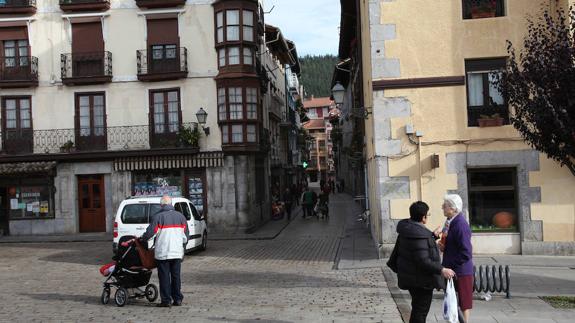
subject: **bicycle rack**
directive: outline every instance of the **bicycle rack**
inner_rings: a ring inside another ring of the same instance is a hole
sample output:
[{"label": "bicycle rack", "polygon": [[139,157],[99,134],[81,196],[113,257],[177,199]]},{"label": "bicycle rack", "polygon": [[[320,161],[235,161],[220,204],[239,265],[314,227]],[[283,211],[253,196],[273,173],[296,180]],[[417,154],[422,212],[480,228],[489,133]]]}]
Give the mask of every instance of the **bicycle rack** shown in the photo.
[{"label": "bicycle rack", "polygon": [[489,292],[493,293],[497,292],[500,293],[505,292],[507,300],[511,298],[510,293],[510,270],[508,265],[504,266],[500,265],[498,266],[480,265],[478,272],[476,266],[474,266],[474,277],[473,290],[476,292]]}]

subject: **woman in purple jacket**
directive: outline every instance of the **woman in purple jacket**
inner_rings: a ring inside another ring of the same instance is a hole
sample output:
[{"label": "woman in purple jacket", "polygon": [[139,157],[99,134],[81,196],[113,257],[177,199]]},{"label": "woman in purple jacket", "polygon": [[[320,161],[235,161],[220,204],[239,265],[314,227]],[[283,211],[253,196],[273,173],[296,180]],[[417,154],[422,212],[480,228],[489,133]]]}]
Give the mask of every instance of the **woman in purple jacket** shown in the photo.
[{"label": "woman in purple jacket", "polygon": [[472,256],[471,233],[470,227],[462,211],[462,200],[460,196],[456,194],[449,194],[444,197],[444,202],[442,206],[443,212],[447,219],[445,225],[439,246],[444,253],[442,264],[445,267],[453,269],[456,274],[455,285],[458,295],[459,305],[464,315],[465,321],[469,322],[470,311],[472,307],[473,283],[474,277]]}]

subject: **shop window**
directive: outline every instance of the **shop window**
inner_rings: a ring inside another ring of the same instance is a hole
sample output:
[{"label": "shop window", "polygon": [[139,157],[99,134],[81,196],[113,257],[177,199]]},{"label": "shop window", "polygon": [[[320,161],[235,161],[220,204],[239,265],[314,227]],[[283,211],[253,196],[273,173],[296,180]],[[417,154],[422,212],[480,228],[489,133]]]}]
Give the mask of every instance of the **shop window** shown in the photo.
[{"label": "shop window", "polygon": [[196,213],[204,214],[204,206],[206,201],[205,188],[203,178],[200,174],[196,173],[192,173],[187,175],[188,187],[188,198],[192,204],[192,214],[195,219],[199,219],[199,215]]},{"label": "shop window", "polygon": [[178,196],[183,196],[182,178],[181,174],[178,170],[173,172],[158,172],[134,173],[133,177],[132,196],[159,196],[163,195]]},{"label": "shop window", "polygon": [[10,219],[37,219],[54,218],[54,192],[53,185],[51,181],[32,179],[13,180],[7,189],[7,202]]},{"label": "shop window", "polygon": [[516,170],[513,168],[496,168],[492,169],[468,169],[470,226],[474,232],[518,232],[517,199],[517,189]]},{"label": "shop window", "polygon": [[509,124],[509,113],[507,103],[495,83],[502,70],[505,68],[506,61],[505,57],[500,59],[466,60],[465,64],[466,68],[468,127],[482,126],[483,120],[490,119],[499,121],[495,125],[502,125]]},{"label": "shop window", "polygon": [[497,17],[505,16],[505,0],[463,0],[462,6],[463,10],[463,19],[477,19]]}]

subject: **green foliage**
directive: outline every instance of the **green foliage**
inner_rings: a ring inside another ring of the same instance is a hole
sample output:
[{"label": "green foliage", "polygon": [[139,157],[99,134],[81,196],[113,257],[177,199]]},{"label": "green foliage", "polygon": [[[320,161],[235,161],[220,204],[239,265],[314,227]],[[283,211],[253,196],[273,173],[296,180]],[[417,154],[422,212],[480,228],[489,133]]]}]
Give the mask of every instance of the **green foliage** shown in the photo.
[{"label": "green foliage", "polygon": [[331,81],[335,66],[339,61],[337,57],[332,55],[327,55],[313,56],[307,55],[300,59],[302,74],[301,81],[304,86],[304,89],[306,93],[306,97],[311,97],[311,95],[318,97],[327,97],[331,96]]},{"label": "green foliage", "polygon": [[179,145],[187,147],[198,147],[201,134],[197,126],[193,127],[181,125],[179,129],[178,134],[177,133]]}]

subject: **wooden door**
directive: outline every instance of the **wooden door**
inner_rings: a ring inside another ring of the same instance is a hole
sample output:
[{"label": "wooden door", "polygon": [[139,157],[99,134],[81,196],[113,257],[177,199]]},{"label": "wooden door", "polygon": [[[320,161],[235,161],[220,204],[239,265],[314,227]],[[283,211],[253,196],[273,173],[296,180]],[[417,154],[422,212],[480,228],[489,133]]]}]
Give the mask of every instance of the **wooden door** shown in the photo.
[{"label": "wooden door", "polygon": [[106,232],[105,196],[103,175],[78,176],[78,189],[79,211],[80,232]]}]

